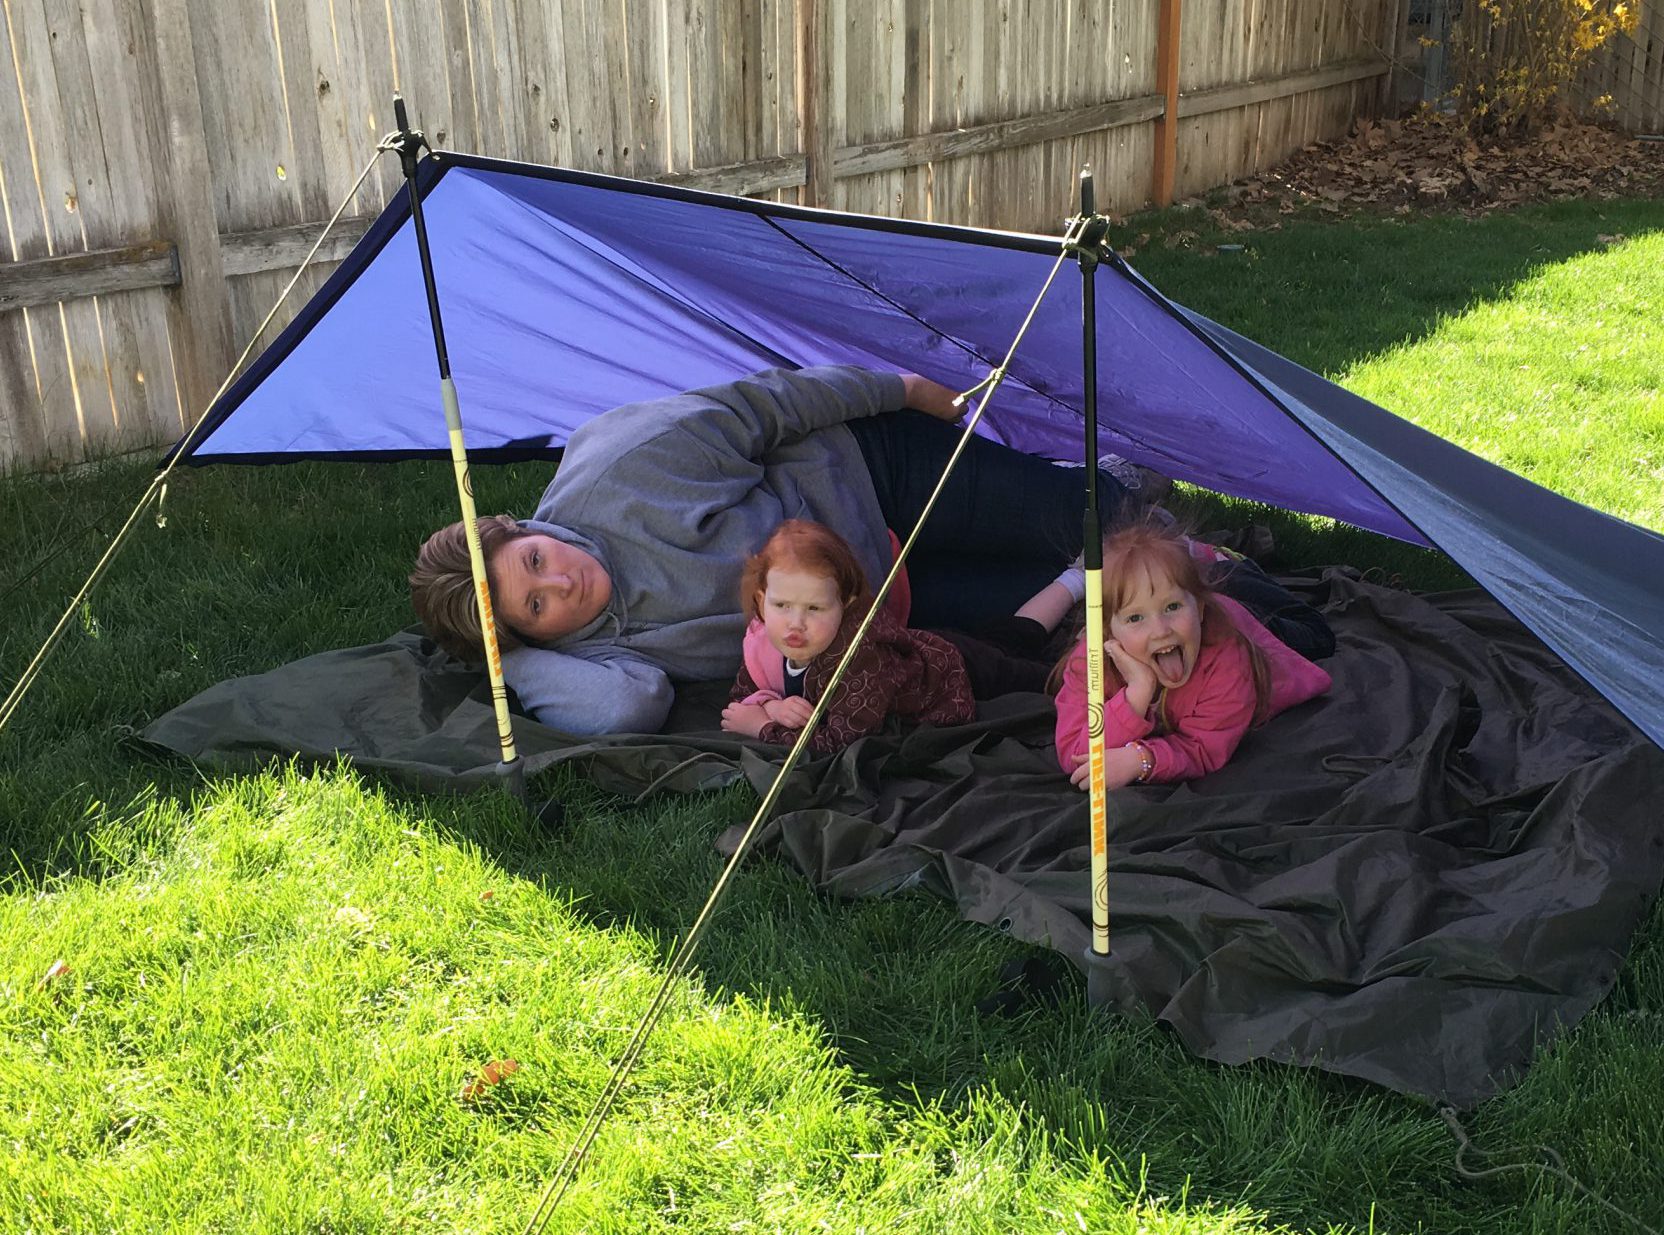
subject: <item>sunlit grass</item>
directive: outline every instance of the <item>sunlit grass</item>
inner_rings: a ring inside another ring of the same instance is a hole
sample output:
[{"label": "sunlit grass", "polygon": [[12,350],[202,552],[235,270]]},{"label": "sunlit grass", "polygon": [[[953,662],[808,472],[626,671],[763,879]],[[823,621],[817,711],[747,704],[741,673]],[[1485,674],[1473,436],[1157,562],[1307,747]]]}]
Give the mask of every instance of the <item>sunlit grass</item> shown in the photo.
[{"label": "sunlit grass", "polygon": [[[170,844],[104,881],[65,879],[0,901],[0,1138],[13,1148],[0,1172],[0,1209],[31,1231],[518,1230],[561,1159],[658,984],[658,939],[626,924],[593,921],[570,892],[506,870],[473,842],[337,772],[308,777],[292,773],[231,782],[200,796],[190,809],[151,805],[104,828],[170,834]],[[684,982],[552,1230],[998,1230],[1079,1220],[1095,1231],[1266,1231],[1248,1208],[1151,1197],[1123,1162],[1055,1155],[1045,1127],[996,1090],[976,1085],[959,1102],[890,1103],[836,1057],[807,1015]],[[507,802],[474,801],[468,813],[500,841],[525,828]],[[491,1085],[479,1081],[489,1063],[518,1065]]]},{"label": "sunlit grass", "polygon": [[1354,366],[1338,378],[1351,389],[1407,416],[1471,451],[1579,501],[1657,530],[1664,530],[1664,321],[1659,314],[1660,271],[1664,271],[1664,232],[1653,231],[1550,266],[1491,301],[1444,320],[1425,337]]}]

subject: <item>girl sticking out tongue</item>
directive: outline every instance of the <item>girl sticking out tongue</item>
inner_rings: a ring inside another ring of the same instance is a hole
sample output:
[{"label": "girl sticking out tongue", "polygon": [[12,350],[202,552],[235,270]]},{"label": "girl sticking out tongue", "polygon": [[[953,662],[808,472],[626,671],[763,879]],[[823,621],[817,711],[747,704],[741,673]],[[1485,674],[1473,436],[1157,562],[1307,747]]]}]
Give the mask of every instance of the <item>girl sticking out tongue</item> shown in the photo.
[{"label": "girl sticking out tongue", "polygon": [[[1227,762],[1248,730],[1286,709],[1327,691],[1330,675],[1282,643],[1246,608],[1209,587],[1201,563],[1212,560],[1212,550],[1166,528],[1140,525],[1125,529],[1105,538],[1103,572],[1106,625],[1105,775],[1110,789],[1141,782],[1176,782],[1204,775]],[[1085,788],[1089,777],[1085,677],[1085,638],[1064,658],[1062,684],[1057,696],[1056,745],[1059,763],[1077,788]]]}]

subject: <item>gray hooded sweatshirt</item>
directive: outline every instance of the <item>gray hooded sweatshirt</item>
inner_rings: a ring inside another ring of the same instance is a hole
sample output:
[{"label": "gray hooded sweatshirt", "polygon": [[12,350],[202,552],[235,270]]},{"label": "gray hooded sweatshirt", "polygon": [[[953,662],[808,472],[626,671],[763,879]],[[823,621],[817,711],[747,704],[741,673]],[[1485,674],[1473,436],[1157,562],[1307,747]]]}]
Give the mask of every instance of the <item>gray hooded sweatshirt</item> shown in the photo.
[{"label": "gray hooded sweatshirt", "polygon": [[597,557],[613,582],[608,607],[590,625],[549,645],[511,649],[503,656],[504,677],[524,707],[543,723],[572,734],[657,732],[670,710],[673,681],[732,678],[738,669],[745,626],[738,591],[743,564],[785,518],[823,522],[848,540],[874,586],[891,562],[887,531],[862,454],[843,422],[903,407],[901,377],[846,366],[766,371],[726,385],[616,408],[585,424],[572,435],[555,477],[526,526],[577,546]]}]

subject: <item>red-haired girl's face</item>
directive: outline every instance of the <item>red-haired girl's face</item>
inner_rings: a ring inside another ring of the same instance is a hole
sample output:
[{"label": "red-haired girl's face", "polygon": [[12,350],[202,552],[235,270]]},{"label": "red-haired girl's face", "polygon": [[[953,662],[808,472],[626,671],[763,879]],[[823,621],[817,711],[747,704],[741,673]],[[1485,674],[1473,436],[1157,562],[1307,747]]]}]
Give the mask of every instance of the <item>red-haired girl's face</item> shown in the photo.
[{"label": "red-haired girl's face", "polygon": [[843,617],[844,605],[835,581],[826,574],[805,570],[789,563],[769,568],[757,605],[770,644],[796,665],[805,664],[826,650],[836,636]]},{"label": "red-haired girl's face", "polygon": [[1201,644],[1202,616],[1198,598],[1165,575],[1146,571],[1125,596],[1121,605],[1109,615],[1109,633],[1132,658],[1149,666],[1161,685],[1169,689],[1184,685],[1195,669]]}]

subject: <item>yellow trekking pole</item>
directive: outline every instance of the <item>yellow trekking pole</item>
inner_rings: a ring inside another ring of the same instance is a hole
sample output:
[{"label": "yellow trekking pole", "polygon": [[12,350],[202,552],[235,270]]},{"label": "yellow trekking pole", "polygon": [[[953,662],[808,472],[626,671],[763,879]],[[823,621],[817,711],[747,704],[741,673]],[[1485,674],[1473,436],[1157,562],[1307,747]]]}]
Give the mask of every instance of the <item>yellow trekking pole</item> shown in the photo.
[{"label": "yellow trekking pole", "polygon": [[1091,943],[1084,956],[1089,1003],[1131,1014],[1145,1005],[1125,961],[1110,952],[1107,843],[1108,825],[1105,779],[1105,690],[1102,531],[1098,502],[1097,375],[1095,272],[1100,260],[1116,260],[1105,242],[1109,221],[1094,211],[1092,174],[1088,165],[1080,175],[1080,215],[1073,223],[1063,249],[1076,257],[1082,272],[1083,382],[1087,490],[1083,526],[1083,559],[1086,593],[1086,651],[1089,764]]},{"label": "yellow trekking pole", "polygon": [[1092,952],[1101,957],[1110,953],[1107,857],[1107,796],[1104,769],[1104,709],[1105,693],[1102,571],[1102,529],[1098,505],[1095,274],[1109,220],[1095,212],[1092,174],[1089,165],[1080,174],[1080,231],[1073,250],[1082,274],[1082,303],[1086,500],[1083,522],[1083,559],[1086,594],[1086,655],[1089,774],[1092,931]]},{"label": "yellow trekking pole", "polygon": [[417,181],[419,155],[426,143],[422,134],[409,129],[404,99],[395,93],[394,104],[397,131],[391,146],[398,151],[406,181],[415,236],[420,258],[438,364],[442,398],[463,526],[466,534],[491,693],[501,751],[498,773],[506,780],[507,787],[523,804],[526,800],[524,769],[518,758],[512,728],[484,556],[477,525],[477,517],[456,389],[451,375],[429,245]]}]

